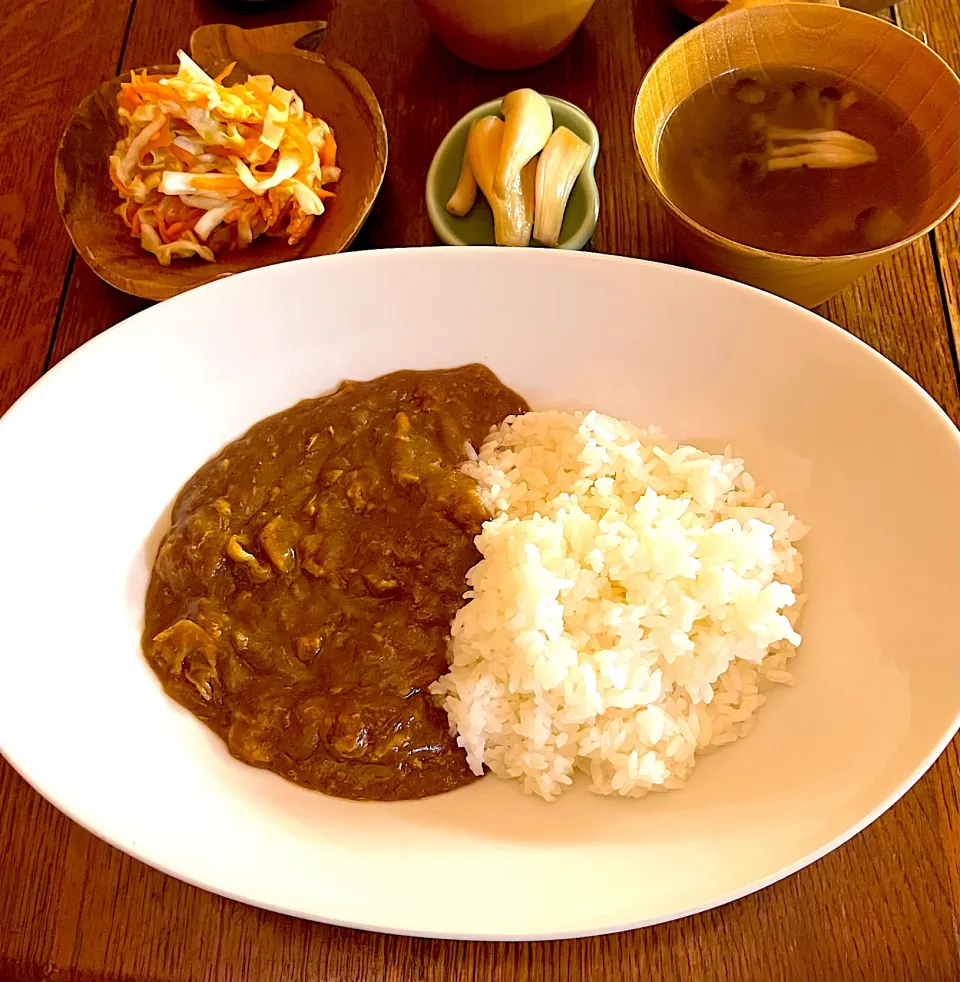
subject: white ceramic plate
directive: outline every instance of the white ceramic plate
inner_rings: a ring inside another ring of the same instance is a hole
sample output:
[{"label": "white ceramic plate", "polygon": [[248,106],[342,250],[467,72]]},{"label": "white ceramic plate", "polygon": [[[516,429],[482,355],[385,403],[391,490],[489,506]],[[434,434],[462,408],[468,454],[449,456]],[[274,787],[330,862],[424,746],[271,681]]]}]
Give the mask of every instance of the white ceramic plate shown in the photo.
[{"label": "white ceramic plate", "polygon": [[[757,291],[686,270],[614,258],[541,252],[435,249],[357,254],[273,266],[213,283],[142,312],[81,348],[37,384],[0,422],[0,502],[4,542],[0,576],[0,749],[27,780],[67,814],[119,848],[186,881],[263,907],[347,925],[428,936],[519,939],[586,935],[664,920],[735,899],[804,866],[857,832],[903,794],[938,755],[958,725],[960,441],[950,422],[920,388],[872,350],[814,315]],[[232,760],[217,737],[165,696],[138,649],[147,574],[173,497],[197,466],[258,419],[350,377],[367,378],[393,370],[484,361],[536,407],[594,407],[714,448],[730,442],[762,483],[772,486],[813,529],[804,546],[809,594],[794,688],[774,691],[749,738],[702,761],[686,790],[636,801],[599,798],[580,788],[554,805],[521,796],[515,785],[490,778],[451,794],[400,804],[358,803],[324,797]]]}]

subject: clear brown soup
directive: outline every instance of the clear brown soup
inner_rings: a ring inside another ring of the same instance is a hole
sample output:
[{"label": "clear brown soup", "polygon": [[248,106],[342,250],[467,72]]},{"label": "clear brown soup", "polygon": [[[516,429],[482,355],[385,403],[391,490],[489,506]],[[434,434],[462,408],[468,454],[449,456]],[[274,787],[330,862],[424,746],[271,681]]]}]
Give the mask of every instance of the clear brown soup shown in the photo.
[{"label": "clear brown soup", "polygon": [[[732,72],[697,90],[676,108],[665,125],[658,148],[658,165],[666,194],[679,209],[702,226],[729,239],[769,251],[794,255],[825,256],[864,252],[891,244],[914,228],[929,186],[929,167],[921,136],[898,108],[867,88],[831,73],[800,67],[783,67],[766,70]],[[862,140],[875,152],[875,161],[849,166],[862,148]]]}]

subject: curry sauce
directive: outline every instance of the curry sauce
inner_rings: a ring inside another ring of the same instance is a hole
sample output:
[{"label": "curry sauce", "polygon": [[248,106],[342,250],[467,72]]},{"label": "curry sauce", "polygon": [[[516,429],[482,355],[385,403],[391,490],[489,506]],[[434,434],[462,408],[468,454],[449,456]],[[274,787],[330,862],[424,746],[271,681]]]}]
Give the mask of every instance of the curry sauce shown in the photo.
[{"label": "curry sauce", "polygon": [[469,443],[478,447],[491,427],[508,415],[527,411],[526,403],[481,365],[442,371],[401,371],[367,382],[345,382],[331,395],[305,401],[259,423],[200,469],[186,484],[174,505],[171,528],[160,546],[147,596],[143,651],[168,693],[222,736],[233,756],[316,790],[347,798],[391,800],[422,797],[458,787],[475,779],[451,733],[445,712],[434,704],[427,687],[447,670],[446,651],[451,619],[463,602],[465,574],[480,558],[472,542],[487,516],[473,480],[459,471]]}]

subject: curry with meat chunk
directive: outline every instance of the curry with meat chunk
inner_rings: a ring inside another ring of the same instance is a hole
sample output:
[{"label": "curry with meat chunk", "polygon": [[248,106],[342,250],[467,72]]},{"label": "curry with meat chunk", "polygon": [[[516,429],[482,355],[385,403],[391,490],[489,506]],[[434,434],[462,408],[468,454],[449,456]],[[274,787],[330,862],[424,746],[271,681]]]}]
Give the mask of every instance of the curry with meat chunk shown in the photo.
[{"label": "curry with meat chunk", "polygon": [[401,371],[367,382],[345,382],[331,395],[306,401],[261,422],[196,472],[181,492],[173,508],[172,525],[159,550],[147,596],[144,652],[168,693],[222,736],[233,756],[316,790],[347,798],[391,800],[422,797],[460,786],[474,779],[451,733],[445,712],[434,704],[427,687],[447,670],[446,651],[451,619],[463,602],[465,572],[480,559],[472,541],[487,517],[473,480],[459,470],[467,455],[504,416],[527,411],[526,403],[481,365],[442,371]]}]

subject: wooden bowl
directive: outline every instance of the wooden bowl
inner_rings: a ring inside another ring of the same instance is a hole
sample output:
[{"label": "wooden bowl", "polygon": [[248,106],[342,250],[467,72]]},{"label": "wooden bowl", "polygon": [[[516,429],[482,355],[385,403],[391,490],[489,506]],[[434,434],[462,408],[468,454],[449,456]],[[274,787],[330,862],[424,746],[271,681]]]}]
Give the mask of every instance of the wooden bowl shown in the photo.
[{"label": "wooden bowl", "polygon": [[[942,221],[960,203],[960,116],[960,81],[947,64],[917,39],[884,20],[853,10],[820,3],[791,3],[746,8],[711,18],[679,39],[661,54],[642,81],[634,107],[634,138],[644,173],[672,217],[681,246],[695,267],[760,287],[810,308],[824,302],[871,268]],[[696,89],[733,69],[759,69],[791,65],[819,68],[850,78],[887,98],[902,111],[922,136],[931,169],[929,192],[913,224],[899,241],[878,250],[850,255],[816,258],[777,254],[739,244],[702,227],[678,209],[665,192],[658,164],[658,143],[669,114]]]},{"label": "wooden bowl", "polygon": [[518,70],[541,64],[558,54],[569,44],[593,5],[595,0],[416,0],[419,8],[440,40],[459,58],[484,68],[500,70]]},{"label": "wooden bowl", "polygon": [[[128,75],[108,80],[80,104],[64,132],[56,156],[55,183],[58,204],[68,232],[79,254],[102,279],[120,290],[147,299],[162,300],[212,280],[244,270],[303,257],[338,253],[349,246],[362,226],[382,185],[387,159],[387,136],[381,109],[367,81],[349,65],[316,54],[325,30],[324,22],[301,22],[245,31],[231,25],[209,25],[195,31],[190,41],[191,55],[207,70],[215,74],[234,60],[238,66],[228,81],[241,81],[251,74],[271,74],[279,85],[297,90],[308,110],[328,122],[336,134],[342,176],[325,212],[302,241],[290,247],[284,238],[259,237],[249,248],[225,253],[212,264],[196,258],[175,260],[166,268],[141,247],[114,211],[120,200],[108,176],[108,158],[123,131],[116,114],[116,95]],[[176,66],[150,67],[150,72],[176,72]]]}]

